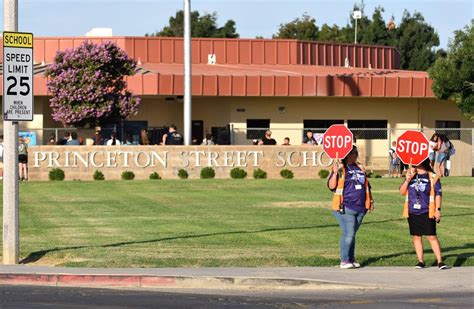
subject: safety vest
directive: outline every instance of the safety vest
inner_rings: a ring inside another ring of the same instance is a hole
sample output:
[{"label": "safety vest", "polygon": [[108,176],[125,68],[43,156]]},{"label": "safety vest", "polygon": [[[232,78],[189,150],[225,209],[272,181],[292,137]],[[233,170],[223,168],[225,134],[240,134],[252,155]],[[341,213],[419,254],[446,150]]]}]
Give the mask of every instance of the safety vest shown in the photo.
[{"label": "safety vest", "polygon": [[[438,181],[439,177],[435,173],[429,172],[428,171],[431,191],[430,189],[429,206],[429,218],[434,218],[435,216],[435,193],[434,186],[437,181]],[[403,216],[406,218],[410,217],[409,216],[409,209],[408,205],[409,199],[409,190],[408,186],[405,195],[405,202],[403,208]]]},{"label": "safety vest", "polygon": [[[343,165],[340,171],[341,173],[338,179],[337,186],[336,190],[333,197],[332,205],[332,209],[338,212],[341,208],[343,203],[343,194],[345,178],[345,168]],[[369,184],[367,175],[365,175],[365,182],[366,196],[365,205],[366,209],[370,209],[371,201],[369,189]],[[363,170],[362,167],[361,170]]]}]

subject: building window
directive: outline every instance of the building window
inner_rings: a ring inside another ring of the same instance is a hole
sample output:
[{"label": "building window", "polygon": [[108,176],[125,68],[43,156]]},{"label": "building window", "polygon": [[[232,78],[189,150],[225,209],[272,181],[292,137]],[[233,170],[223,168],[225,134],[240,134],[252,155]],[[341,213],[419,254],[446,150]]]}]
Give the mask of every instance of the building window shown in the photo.
[{"label": "building window", "polygon": [[353,133],[355,139],[367,139],[371,140],[382,139],[387,139],[387,120],[348,120],[348,127]]},{"label": "building window", "polygon": [[265,135],[265,131],[269,129],[270,127],[270,119],[247,119],[247,139],[263,139]]},{"label": "building window", "polygon": [[311,130],[315,133],[323,133],[325,132],[327,128],[334,124],[344,124],[344,120],[305,120],[303,121],[304,129],[304,134],[305,134],[307,130]]},{"label": "building window", "polygon": [[438,134],[442,134],[446,135],[449,139],[454,140],[460,140],[461,138],[461,130],[460,132],[461,125],[460,121],[452,121],[436,120],[435,123],[436,131]]}]

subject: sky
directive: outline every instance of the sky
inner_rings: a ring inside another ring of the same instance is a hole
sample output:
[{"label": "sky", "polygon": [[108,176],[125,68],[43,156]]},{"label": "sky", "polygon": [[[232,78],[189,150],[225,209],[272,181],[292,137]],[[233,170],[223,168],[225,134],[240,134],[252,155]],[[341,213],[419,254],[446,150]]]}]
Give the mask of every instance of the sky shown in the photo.
[{"label": "sky", "polygon": [[[139,36],[159,30],[168,23],[168,19],[183,7],[183,0],[23,0],[19,0],[19,31],[32,32],[37,36],[81,36],[94,27],[105,27],[113,29],[113,36]],[[236,21],[237,31],[242,38],[254,38],[259,35],[269,39],[277,31],[279,25],[290,21],[306,12],[316,19],[316,23],[320,26],[325,23],[345,25],[354,4],[361,0],[285,0],[191,0],[192,10],[211,13],[216,11],[219,17],[218,24],[223,25],[228,18]],[[370,17],[375,7],[381,6],[385,9],[384,17],[387,22],[393,14],[396,23],[400,22],[404,9],[422,12],[426,21],[435,28],[440,37],[440,47],[445,48],[454,31],[469,24],[474,15],[474,0],[399,0],[393,1],[379,0],[377,1],[364,1],[366,14]],[[0,17],[3,25],[3,13]]]}]

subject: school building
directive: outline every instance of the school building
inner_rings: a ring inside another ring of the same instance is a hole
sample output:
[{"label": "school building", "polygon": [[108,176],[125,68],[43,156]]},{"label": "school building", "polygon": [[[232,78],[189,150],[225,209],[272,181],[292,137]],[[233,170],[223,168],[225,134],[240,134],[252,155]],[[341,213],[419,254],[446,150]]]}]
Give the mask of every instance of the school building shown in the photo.
[{"label": "school building", "polygon": [[[279,144],[288,136],[294,146],[301,143],[305,129],[312,128],[319,132],[335,123],[345,123],[356,135],[357,143],[364,146],[367,166],[376,169],[386,169],[388,165],[388,149],[391,141],[396,139],[405,129],[422,129],[429,138],[436,128],[449,134],[458,152],[453,158],[453,175],[472,176],[472,122],[462,116],[453,102],[437,100],[431,89],[432,82],[426,72],[400,70],[399,52],[393,47],[313,42],[290,40],[192,38],[192,102],[193,136],[200,141],[206,133],[212,133],[220,144],[251,145],[253,139],[261,137],[268,127]],[[139,37],[36,37],[34,41],[35,70],[34,74],[35,112],[34,121],[21,124],[23,131],[45,128],[55,128],[63,126],[52,119],[44,70],[52,62],[57,51],[76,47],[86,40],[98,43],[112,40],[138,62],[138,70],[135,76],[127,78],[128,88],[143,98],[139,114],[133,118],[120,124],[120,131],[136,133],[141,128],[158,128],[175,123],[181,131],[183,127],[183,38]],[[37,138],[40,145],[48,136],[39,132]]]}]

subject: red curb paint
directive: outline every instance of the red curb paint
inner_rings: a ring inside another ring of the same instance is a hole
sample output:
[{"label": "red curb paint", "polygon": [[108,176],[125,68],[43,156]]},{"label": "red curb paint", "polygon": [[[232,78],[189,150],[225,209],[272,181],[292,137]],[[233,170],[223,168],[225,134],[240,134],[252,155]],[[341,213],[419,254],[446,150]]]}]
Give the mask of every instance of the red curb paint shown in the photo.
[{"label": "red curb paint", "polygon": [[140,276],[128,276],[92,275],[58,275],[57,285],[76,285],[99,286],[131,286],[140,287]]},{"label": "red curb paint", "polygon": [[26,274],[0,274],[0,284],[27,284],[50,285],[57,285],[57,275],[48,275]]},{"label": "red curb paint", "polygon": [[168,277],[158,277],[144,276],[142,277],[141,278],[141,286],[144,287],[152,287],[165,286],[169,286],[176,285],[176,278]]}]

